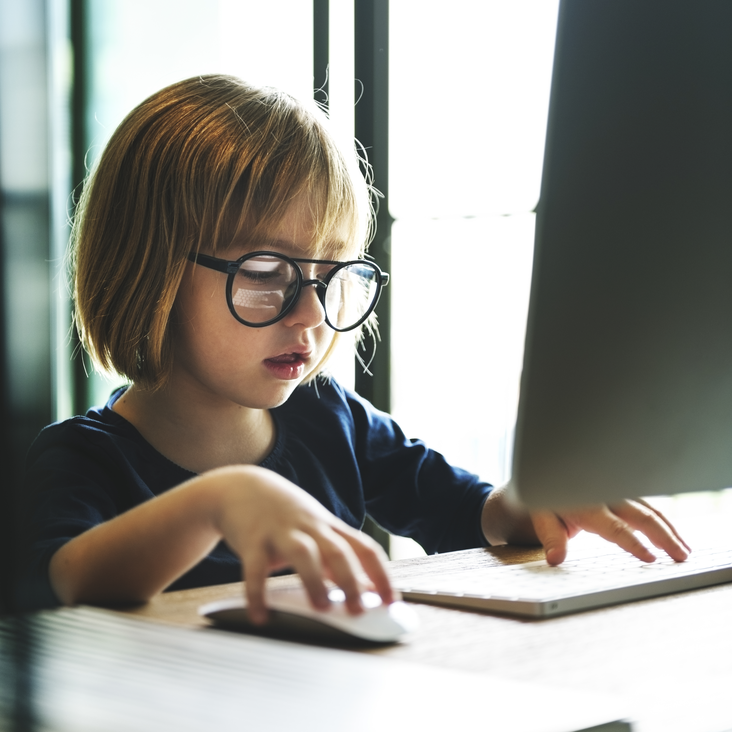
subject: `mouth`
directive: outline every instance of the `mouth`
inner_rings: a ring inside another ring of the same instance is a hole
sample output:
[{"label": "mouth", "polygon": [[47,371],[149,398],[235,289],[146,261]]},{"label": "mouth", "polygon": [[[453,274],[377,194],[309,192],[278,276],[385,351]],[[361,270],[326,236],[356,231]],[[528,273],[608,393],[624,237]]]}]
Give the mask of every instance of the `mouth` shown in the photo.
[{"label": "mouth", "polygon": [[285,353],[271,358],[265,359],[269,362],[279,364],[293,364],[301,362],[304,363],[309,359],[310,353],[294,352],[289,353]]},{"label": "mouth", "polygon": [[305,372],[306,365],[310,359],[311,355],[309,352],[302,352],[295,351],[280,354],[271,358],[265,359],[264,364],[270,373],[279,379],[290,380],[302,378]]}]

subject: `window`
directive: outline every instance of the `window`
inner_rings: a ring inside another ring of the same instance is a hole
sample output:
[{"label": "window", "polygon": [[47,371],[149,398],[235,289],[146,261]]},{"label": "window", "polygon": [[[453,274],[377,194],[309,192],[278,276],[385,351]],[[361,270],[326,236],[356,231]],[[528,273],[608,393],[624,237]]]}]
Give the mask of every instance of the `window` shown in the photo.
[{"label": "window", "polygon": [[394,221],[391,240],[392,279],[392,412],[410,437],[419,437],[455,463],[498,485],[509,478],[533,251],[534,213],[539,193],[558,3],[545,0],[513,0],[477,4],[468,0],[444,3],[401,0],[390,5],[390,46],[389,205]]}]

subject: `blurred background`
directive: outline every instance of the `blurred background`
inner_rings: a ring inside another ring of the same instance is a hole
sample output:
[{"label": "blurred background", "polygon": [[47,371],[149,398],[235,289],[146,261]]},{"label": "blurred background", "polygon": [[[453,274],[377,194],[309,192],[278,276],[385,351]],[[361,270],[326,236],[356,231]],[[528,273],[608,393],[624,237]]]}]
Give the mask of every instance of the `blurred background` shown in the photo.
[{"label": "blurred background", "polygon": [[[366,148],[383,197],[372,255],[393,277],[379,308],[381,343],[362,347],[370,374],[355,366],[353,353],[341,353],[337,376],[396,417],[410,437],[420,437],[455,463],[497,484],[508,479],[531,266],[535,209],[539,192],[557,10],[557,0],[333,0],[0,0],[0,379],[2,406],[3,554],[9,548],[13,499],[18,489],[25,450],[42,427],[104,401],[120,379],[96,374],[81,353],[72,329],[68,279],[64,261],[74,203],[84,179],[112,131],[131,108],[162,86],[193,75],[218,72],[284,88],[300,98],[314,98],[327,107],[339,135],[358,138]],[[412,543],[382,537],[396,558],[420,552]]]}]

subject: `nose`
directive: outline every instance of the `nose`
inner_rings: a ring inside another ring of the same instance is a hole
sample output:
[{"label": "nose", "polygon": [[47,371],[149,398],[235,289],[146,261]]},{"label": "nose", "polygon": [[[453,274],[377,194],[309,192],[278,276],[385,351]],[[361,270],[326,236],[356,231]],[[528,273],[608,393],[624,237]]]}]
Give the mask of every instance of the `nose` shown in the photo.
[{"label": "nose", "polygon": [[298,299],[293,309],[285,316],[284,320],[287,325],[302,325],[308,328],[316,328],[325,322],[325,314],[323,306],[318,293],[318,288],[324,288],[323,282],[316,280],[309,280],[304,282]]}]

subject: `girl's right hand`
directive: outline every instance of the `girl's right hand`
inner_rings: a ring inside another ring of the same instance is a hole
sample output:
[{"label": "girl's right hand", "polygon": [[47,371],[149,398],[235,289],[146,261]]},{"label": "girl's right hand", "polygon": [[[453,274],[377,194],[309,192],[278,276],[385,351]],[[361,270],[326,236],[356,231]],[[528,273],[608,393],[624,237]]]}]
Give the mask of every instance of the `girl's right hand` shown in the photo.
[{"label": "girl's right hand", "polygon": [[265,582],[270,572],[290,566],[299,574],[313,604],[317,609],[326,609],[329,605],[325,580],[331,580],[344,591],[347,609],[355,615],[363,610],[360,597],[365,588],[364,573],[385,604],[393,603],[394,595],[386,569],[387,556],[374,540],[340,520],[306,492],[272,471],[252,466],[234,466],[215,470],[205,477],[213,479],[219,490],[220,500],[214,502],[213,521],[226,542],[241,559],[244,571],[249,616],[254,623],[264,623],[268,617],[263,597]]}]

